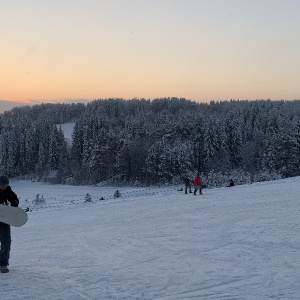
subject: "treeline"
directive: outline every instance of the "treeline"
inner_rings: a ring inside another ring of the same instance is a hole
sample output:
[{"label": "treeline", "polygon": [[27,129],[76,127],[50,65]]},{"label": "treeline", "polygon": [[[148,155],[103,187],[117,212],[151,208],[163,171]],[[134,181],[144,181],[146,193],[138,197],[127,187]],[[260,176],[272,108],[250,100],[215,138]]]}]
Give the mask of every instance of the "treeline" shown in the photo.
[{"label": "treeline", "polygon": [[[56,183],[91,184],[106,182],[138,184],[177,183],[185,173],[192,176],[199,171],[210,185],[217,185],[222,177],[233,177],[240,182],[296,176],[300,175],[300,101],[273,101],[269,100],[212,102],[205,104],[177,98],[154,99],[156,100],[136,99],[129,100],[117,99],[96,100],[88,104],[46,104],[16,108],[0,115],[0,173],[13,177],[28,177],[40,180],[50,180]],[[67,142],[59,124],[74,122],[73,140],[71,144]]]}]

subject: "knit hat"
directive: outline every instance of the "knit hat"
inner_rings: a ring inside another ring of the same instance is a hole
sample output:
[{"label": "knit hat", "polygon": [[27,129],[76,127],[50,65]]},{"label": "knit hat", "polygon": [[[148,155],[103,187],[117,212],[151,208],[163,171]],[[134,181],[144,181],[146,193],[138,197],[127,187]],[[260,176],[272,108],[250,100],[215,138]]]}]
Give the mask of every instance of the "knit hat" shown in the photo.
[{"label": "knit hat", "polygon": [[0,175],[0,185],[8,185],[9,183],[9,179],[6,175],[2,175],[1,177]]}]

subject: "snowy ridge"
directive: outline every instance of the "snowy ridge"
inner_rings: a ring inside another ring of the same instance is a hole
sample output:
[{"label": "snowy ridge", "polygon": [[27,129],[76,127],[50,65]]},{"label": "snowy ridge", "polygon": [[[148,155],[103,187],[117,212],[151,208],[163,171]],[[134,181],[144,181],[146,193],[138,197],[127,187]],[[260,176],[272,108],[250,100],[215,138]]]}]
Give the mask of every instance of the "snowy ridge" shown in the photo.
[{"label": "snowy ridge", "polygon": [[[44,197],[46,203],[34,204],[33,201],[20,202],[24,209],[28,209],[32,212],[37,211],[44,211],[56,209],[68,208],[74,206],[101,203],[101,204],[118,203],[122,201],[131,201],[140,200],[144,199],[149,200],[149,198],[156,197],[164,196],[174,194],[182,194],[182,191],[177,191],[176,187],[158,188],[119,188],[122,197],[116,198],[114,197],[114,193],[118,188],[104,188],[104,194],[103,192],[103,188],[99,187],[91,187],[89,194],[92,201],[88,203],[85,202],[85,196],[83,193],[80,199],[77,195],[61,195],[61,197],[55,197],[49,194],[46,198],[44,195],[39,195]],[[34,193],[40,194],[39,193],[37,188],[35,192],[33,188],[31,199],[34,199]],[[88,190],[88,187],[85,187],[85,190]]]},{"label": "snowy ridge", "polygon": [[[21,181],[10,183],[21,199],[22,206],[31,201],[37,193],[44,196],[46,203],[30,213],[28,223],[20,228],[12,228],[12,247],[9,274],[0,274],[1,300],[55,300],[59,299],[76,300],[86,299],[145,300],[156,299],[161,300],[202,299],[207,300],[279,299],[298,300],[300,293],[300,224],[299,177],[228,188],[207,189],[202,196],[179,192],[178,187],[158,188],[120,188],[122,198],[113,199],[114,187],[82,187],[44,184]],[[87,192],[95,199],[94,203],[83,203]],[[95,200],[103,196],[109,197],[104,201]]]}]

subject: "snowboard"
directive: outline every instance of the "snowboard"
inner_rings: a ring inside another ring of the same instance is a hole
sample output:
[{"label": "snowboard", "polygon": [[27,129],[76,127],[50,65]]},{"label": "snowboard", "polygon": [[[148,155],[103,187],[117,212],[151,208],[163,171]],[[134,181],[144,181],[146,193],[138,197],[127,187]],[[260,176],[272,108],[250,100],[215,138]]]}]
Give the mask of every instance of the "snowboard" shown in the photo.
[{"label": "snowboard", "polygon": [[27,214],[22,208],[14,207],[6,205],[1,205],[0,203],[0,222],[2,222],[10,225],[16,227],[20,227],[24,225],[27,221],[28,220],[28,216]]}]

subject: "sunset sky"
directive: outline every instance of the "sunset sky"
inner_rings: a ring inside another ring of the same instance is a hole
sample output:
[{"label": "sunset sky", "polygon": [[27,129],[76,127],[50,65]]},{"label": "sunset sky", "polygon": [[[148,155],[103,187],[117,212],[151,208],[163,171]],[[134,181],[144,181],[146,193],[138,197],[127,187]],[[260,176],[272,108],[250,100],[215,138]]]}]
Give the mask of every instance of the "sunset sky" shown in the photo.
[{"label": "sunset sky", "polygon": [[251,99],[300,99],[300,0],[1,0],[0,21],[0,100],[13,101],[17,104],[26,103],[83,101],[109,97],[130,98],[182,97],[197,101],[206,102],[212,100]]}]

